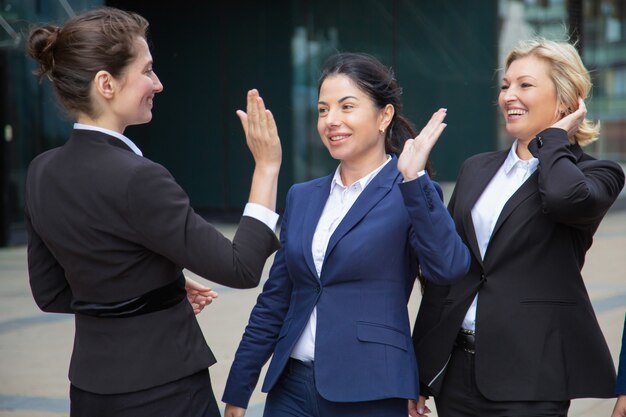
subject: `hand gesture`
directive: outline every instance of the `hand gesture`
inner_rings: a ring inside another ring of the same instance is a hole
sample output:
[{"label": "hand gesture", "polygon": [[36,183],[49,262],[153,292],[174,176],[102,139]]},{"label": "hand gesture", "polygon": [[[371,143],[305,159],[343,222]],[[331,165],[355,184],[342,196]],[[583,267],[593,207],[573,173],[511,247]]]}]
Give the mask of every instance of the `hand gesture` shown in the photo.
[{"label": "hand gesture", "polygon": [[247,95],[247,113],[240,110],[236,111],[245,132],[247,144],[254,158],[255,162],[258,167],[278,170],[280,166],[282,155],[280,140],[278,135],[276,123],[271,112],[265,108],[263,100],[256,89],[251,89]]},{"label": "hand gesture", "polygon": [[446,109],[440,109],[434,113],[430,120],[415,139],[409,139],[405,142],[403,150],[398,160],[398,169],[403,175],[406,182],[417,178],[418,172],[424,170],[431,151],[441,134],[447,125],[443,121],[446,115]]},{"label": "hand gesture", "polygon": [[429,414],[431,411],[426,404],[427,397],[423,396],[419,396],[419,401],[412,400],[408,400],[408,412],[410,417],[427,417],[426,414]]},{"label": "hand gesture", "polygon": [[226,404],[224,417],[244,417],[245,413],[246,413],[246,409],[235,406],[230,404]]},{"label": "hand gesture", "polygon": [[580,125],[584,120],[586,116],[587,112],[586,106],[583,99],[579,96],[578,103],[578,109],[567,115],[562,118],[555,123],[550,127],[554,128],[558,128],[562,129],[566,131],[569,137],[573,136],[578,130]]},{"label": "hand gesture", "polygon": [[213,299],[217,298],[218,294],[210,288],[203,285],[189,278],[185,277],[185,286],[188,301],[191,305],[196,315],[200,313],[206,306],[212,303]]}]

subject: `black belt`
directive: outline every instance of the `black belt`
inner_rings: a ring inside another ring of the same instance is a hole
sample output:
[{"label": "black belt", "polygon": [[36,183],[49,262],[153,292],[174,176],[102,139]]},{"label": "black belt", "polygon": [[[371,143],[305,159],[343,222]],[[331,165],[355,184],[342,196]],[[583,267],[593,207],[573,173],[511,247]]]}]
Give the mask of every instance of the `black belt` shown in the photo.
[{"label": "black belt", "polygon": [[86,302],[78,300],[72,300],[71,307],[76,314],[80,314],[102,318],[124,318],[146,314],[166,309],[171,307],[177,304],[186,298],[185,279],[182,274],[178,280],[134,298],[118,302],[104,303]]},{"label": "black belt", "polygon": [[464,351],[471,354],[475,354],[475,331],[471,330],[461,329],[458,334],[455,342],[455,346]]}]

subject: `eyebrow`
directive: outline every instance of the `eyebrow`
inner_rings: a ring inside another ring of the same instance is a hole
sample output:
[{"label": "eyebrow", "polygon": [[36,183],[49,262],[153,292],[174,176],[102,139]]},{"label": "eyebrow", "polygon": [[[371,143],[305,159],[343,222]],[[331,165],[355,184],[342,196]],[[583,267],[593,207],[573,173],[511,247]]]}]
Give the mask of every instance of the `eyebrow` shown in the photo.
[{"label": "eyebrow", "polygon": [[[530,75],[523,75],[516,78],[517,80],[525,78],[531,78],[536,81],[538,79]],[[507,78],[505,76],[502,80],[502,81],[509,82]]]},{"label": "eyebrow", "polygon": [[[349,99],[352,99],[359,100],[357,97],[353,96],[346,96],[338,100],[339,103],[341,103]],[[325,105],[329,104],[323,101],[318,101],[318,104]]]}]

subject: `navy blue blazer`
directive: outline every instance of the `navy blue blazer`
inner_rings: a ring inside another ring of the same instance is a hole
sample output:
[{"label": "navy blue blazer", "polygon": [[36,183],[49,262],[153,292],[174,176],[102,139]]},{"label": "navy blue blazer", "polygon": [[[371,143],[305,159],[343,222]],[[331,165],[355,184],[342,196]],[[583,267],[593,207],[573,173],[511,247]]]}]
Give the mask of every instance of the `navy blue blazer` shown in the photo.
[{"label": "navy blue blazer", "polygon": [[419,398],[418,372],[411,339],[407,305],[419,267],[426,279],[442,284],[462,277],[469,268],[469,252],[456,232],[454,224],[442,201],[441,188],[426,175],[404,184],[395,156],[372,180],[355,202],[330,239],[320,277],[316,273],[311,248],[314,232],[329,195],[333,175],[292,186],[289,192],[281,229],[281,248],[277,253],[267,282],[253,310],[230,371],[223,398],[224,402],[246,408],[264,363],[273,355],[262,390],[268,393],[277,382],[313,310],[317,305],[317,321],[315,355],[316,390],[327,400],[338,402],[368,401],[389,398]]},{"label": "navy blue blazer", "polygon": [[625,316],[624,328],[623,332],[622,339],[621,351],[619,359],[618,372],[616,388],[616,395],[626,395],[626,318]]}]

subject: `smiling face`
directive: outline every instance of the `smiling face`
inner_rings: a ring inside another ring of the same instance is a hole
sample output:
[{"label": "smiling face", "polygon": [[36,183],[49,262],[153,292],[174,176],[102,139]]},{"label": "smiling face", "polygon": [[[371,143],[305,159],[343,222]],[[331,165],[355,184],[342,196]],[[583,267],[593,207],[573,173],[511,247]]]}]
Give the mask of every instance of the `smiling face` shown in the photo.
[{"label": "smiling face", "polygon": [[380,130],[386,128],[388,123],[385,109],[378,109],[370,97],[364,92],[347,76],[339,74],[327,77],[323,82],[320,88],[318,106],[318,131],[321,139],[333,158],[342,161],[342,164],[365,173],[372,171],[386,159],[384,137]]},{"label": "smiling face", "polygon": [[122,131],[127,126],[148,123],[152,118],[152,113],[153,99],[155,94],[163,91],[163,86],[152,68],[153,61],[146,40],[142,37],[137,37],[135,41],[136,58],[126,69],[124,74],[118,82],[119,88],[111,105],[112,112]]},{"label": "smiling face", "polygon": [[521,142],[526,143],[531,140],[541,131],[548,128],[558,120],[556,88],[550,76],[550,64],[545,60],[529,55],[512,62],[506,71],[499,96],[499,105],[505,119],[507,132],[516,138]]}]

